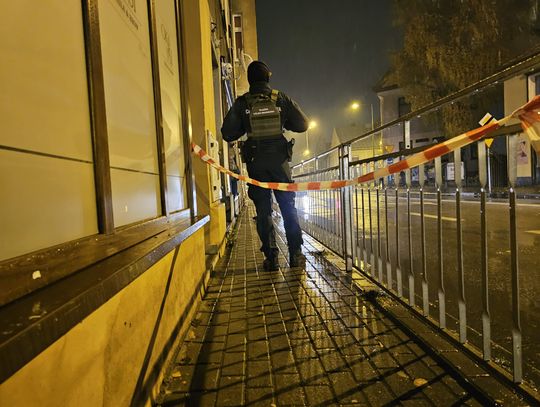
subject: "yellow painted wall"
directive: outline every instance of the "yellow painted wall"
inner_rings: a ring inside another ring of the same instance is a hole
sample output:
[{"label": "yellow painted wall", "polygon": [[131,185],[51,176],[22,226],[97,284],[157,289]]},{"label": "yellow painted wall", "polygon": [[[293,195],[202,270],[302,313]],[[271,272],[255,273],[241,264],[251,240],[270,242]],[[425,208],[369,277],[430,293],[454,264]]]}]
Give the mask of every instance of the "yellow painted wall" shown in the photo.
[{"label": "yellow painted wall", "polygon": [[[154,365],[179,318],[191,301],[192,294],[201,278],[205,277],[204,232],[199,230],[179,246],[176,260],[173,266],[174,250],[34,359],[0,386],[0,406],[78,406],[129,406],[164,296],[166,283],[172,270],[171,283],[150,361],[149,368]],[[186,321],[190,321],[197,304],[195,303]],[[178,337],[182,337],[187,325]],[[161,384],[161,376],[156,384]]]},{"label": "yellow painted wall", "polygon": [[[192,123],[192,137],[194,142],[207,149],[207,132],[210,131],[215,137],[217,133],[215,119],[213,72],[212,61],[211,34],[211,17],[208,2],[204,1],[189,1],[183,3],[183,22],[185,27],[189,98]],[[218,235],[221,231],[225,231],[225,217],[214,217],[211,208],[218,204],[213,203],[210,173],[210,167],[195,157],[193,164],[196,182],[197,206],[199,215],[211,214],[210,222],[206,227],[207,244],[216,244],[224,239],[225,233]]]},{"label": "yellow painted wall", "polygon": [[[222,244],[224,235],[226,234],[226,209],[224,203],[220,202],[212,205],[210,215],[211,219],[214,219],[214,222],[210,222],[209,233],[209,244],[214,245],[218,247]],[[220,252],[220,256],[224,253]]]},{"label": "yellow painted wall", "polygon": [[[256,22],[256,15],[255,0],[234,0],[232,3],[232,12],[235,14],[242,14],[243,29],[244,51],[247,54],[254,60],[258,60],[258,48]],[[237,95],[245,94],[249,89],[249,85],[246,73],[242,71],[238,64],[236,69],[240,69],[239,78],[236,82]]]}]

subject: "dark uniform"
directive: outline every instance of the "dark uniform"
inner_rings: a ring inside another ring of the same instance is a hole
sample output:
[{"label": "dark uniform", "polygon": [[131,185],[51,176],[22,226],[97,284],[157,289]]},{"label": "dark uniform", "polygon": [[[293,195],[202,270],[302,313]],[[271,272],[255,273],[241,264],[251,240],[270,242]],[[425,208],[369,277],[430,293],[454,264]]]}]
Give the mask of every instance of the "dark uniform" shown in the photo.
[{"label": "dark uniform", "polygon": [[[282,132],[274,136],[257,139],[250,137],[251,129],[248,112],[249,108],[246,95],[242,95],[236,101],[225,117],[221,131],[224,139],[229,142],[235,141],[248,132],[248,139],[245,143],[245,147],[250,153],[246,164],[249,176],[254,179],[267,182],[293,182],[289,162],[288,143]],[[248,194],[255,204],[257,215],[257,231],[262,243],[261,251],[265,254],[266,260],[264,265],[266,269],[277,269],[277,248],[274,227],[272,220],[272,190],[259,187],[249,184]],[[284,223],[292,267],[305,260],[301,253],[302,235],[294,200],[296,196],[294,192],[274,190],[274,194],[279,205]],[[279,91],[275,104],[280,110],[281,128],[296,132],[305,132],[308,127],[308,119],[295,102],[283,93]],[[250,81],[250,94],[263,94],[270,95],[272,90],[267,81]],[[254,74],[250,77],[248,68],[248,78],[253,79]],[[263,64],[257,61],[250,65],[257,63]]]}]

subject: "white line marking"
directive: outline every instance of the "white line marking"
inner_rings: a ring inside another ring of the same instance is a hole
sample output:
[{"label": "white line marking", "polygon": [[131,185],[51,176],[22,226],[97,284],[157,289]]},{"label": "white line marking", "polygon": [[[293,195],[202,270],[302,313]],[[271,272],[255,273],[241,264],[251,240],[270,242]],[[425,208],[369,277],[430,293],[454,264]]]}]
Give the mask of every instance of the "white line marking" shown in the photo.
[{"label": "white line marking", "polygon": [[[518,200],[517,205],[519,207],[529,207],[540,208],[540,201],[538,204],[524,203],[520,203]],[[488,206],[492,205],[507,206],[509,205],[508,202],[500,202],[486,201]],[[480,204],[479,199],[478,201],[464,200],[462,197],[461,204]],[[436,205],[438,204],[431,199],[425,199],[424,202],[425,205]],[[451,203],[455,204],[455,200],[442,199],[441,202],[446,203]],[[419,202],[419,198],[411,198],[411,202]],[[400,200],[407,200],[403,197],[399,197]]]},{"label": "white line marking", "polygon": [[540,235],[540,230],[529,230],[524,232],[534,234]]},{"label": "white line marking", "polygon": [[[441,216],[442,220],[454,222],[458,222],[456,218]],[[424,214],[424,217],[428,218],[437,219],[439,218],[436,215]],[[421,213],[411,212],[411,215],[417,216],[421,216]]]}]

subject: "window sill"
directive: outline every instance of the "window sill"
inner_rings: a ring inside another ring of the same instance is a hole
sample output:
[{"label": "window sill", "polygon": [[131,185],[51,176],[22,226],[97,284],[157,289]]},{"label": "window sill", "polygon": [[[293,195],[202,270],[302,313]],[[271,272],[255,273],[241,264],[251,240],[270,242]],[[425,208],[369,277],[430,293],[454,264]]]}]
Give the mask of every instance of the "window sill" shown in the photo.
[{"label": "window sill", "polygon": [[[2,328],[0,335],[0,384],[4,381],[117,293],[133,281],[159,260],[205,225],[209,220],[208,216],[197,218],[191,221],[188,210],[173,221],[166,221],[167,228],[142,239],[140,235],[137,243],[132,243],[125,249],[112,248],[115,252],[86,267],[82,266],[75,272],[0,308],[0,324]],[[64,262],[70,262],[70,258],[64,258]],[[125,229],[133,231],[133,227]]]},{"label": "window sill", "polygon": [[162,217],[119,228],[111,234],[100,234],[86,237],[37,251],[0,262],[0,280],[3,288],[0,294],[0,306],[7,304],[32,292],[46,286],[131,247],[174,226],[177,222],[184,222],[189,216],[189,209],[172,214],[168,217]]}]

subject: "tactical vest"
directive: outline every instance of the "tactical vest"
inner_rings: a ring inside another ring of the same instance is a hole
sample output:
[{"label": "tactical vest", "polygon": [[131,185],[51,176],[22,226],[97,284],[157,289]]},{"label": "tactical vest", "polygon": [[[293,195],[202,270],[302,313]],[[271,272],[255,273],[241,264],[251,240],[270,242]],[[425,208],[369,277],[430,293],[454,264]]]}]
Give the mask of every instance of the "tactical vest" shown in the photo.
[{"label": "tactical vest", "polygon": [[276,105],[279,91],[274,89],[270,95],[262,94],[245,94],[248,108],[245,112],[248,116],[251,128],[251,132],[248,133],[248,137],[254,139],[261,139],[275,137],[282,134],[281,118],[280,113],[280,108]]}]

